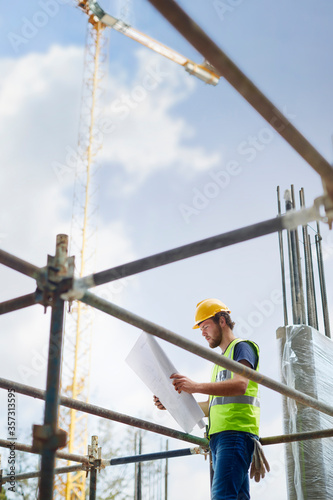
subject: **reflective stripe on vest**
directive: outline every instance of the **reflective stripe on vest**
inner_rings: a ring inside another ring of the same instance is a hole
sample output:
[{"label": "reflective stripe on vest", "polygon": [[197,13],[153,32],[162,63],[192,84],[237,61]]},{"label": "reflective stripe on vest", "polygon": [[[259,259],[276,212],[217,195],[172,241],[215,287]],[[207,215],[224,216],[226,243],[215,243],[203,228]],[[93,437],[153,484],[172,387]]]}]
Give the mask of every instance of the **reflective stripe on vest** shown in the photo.
[{"label": "reflective stripe on vest", "polygon": [[[210,396],[209,401],[209,435],[227,430],[231,430],[248,432],[259,436],[260,405],[258,384],[249,380],[247,389],[244,395],[236,396]],[[224,381],[232,379],[234,375],[231,371],[217,365],[213,367],[212,382]],[[233,360],[234,348],[243,339],[235,339],[228,347],[223,355]],[[246,341],[253,347],[259,359],[259,348],[254,342]],[[259,360],[256,369],[259,370]]]},{"label": "reflective stripe on vest", "polygon": [[214,397],[211,402],[211,406],[218,405],[228,404],[233,403],[242,404],[246,404],[258,407],[260,407],[260,402],[259,398],[243,395],[242,396],[238,396],[228,397],[224,396],[220,397]]}]

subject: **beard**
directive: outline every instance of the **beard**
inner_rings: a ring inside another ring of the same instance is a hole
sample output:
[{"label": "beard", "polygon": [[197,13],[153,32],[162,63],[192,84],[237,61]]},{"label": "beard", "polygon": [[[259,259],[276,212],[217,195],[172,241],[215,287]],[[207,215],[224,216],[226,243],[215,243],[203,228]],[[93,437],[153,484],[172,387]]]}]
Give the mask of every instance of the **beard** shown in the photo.
[{"label": "beard", "polygon": [[220,345],[222,341],[222,327],[218,324],[216,325],[219,333],[216,338],[217,339],[211,339],[211,343],[209,343],[209,347],[213,349],[220,346]]}]

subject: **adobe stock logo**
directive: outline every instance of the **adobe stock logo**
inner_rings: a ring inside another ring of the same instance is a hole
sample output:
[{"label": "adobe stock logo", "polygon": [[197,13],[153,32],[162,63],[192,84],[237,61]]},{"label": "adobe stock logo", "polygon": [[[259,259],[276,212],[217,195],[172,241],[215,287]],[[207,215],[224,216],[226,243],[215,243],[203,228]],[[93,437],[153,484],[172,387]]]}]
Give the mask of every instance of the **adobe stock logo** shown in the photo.
[{"label": "adobe stock logo", "polygon": [[[102,116],[97,122],[94,132],[94,146],[97,150],[101,148],[105,140],[120,127],[121,123],[127,120],[136,109],[140,107],[145,100],[150,98],[152,93],[162,85],[166,78],[170,76],[158,62],[154,64],[146,67],[140,82],[126,93],[122,93],[119,98],[114,99],[105,109],[106,116]],[[59,182],[67,181],[70,178],[77,172],[84,172],[86,169],[85,156],[87,152],[87,146],[79,146],[75,149],[68,145],[66,148],[65,162],[53,161],[52,168]]]},{"label": "adobe stock logo", "polygon": [[[184,221],[188,224],[192,216],[198,215],[207,208],[213,199],[218,197],[224,189],[228,187],[235,177],[239,176],[244,170],[242,163],[244,164],[244,160],[249,164],[253,163],[266,149],[273,142],[277,135],[277,132],[281,132],[285,128],[285,124],[278,115],[273,114],[271,121],[272,128],[268,127],[262,127],[254,134],[248,135],[246,139],[241,141],[237,146],[236,151],[238,160],[235,159],[227,162],[226,166],[221,170],[209,173],[210,181],[199,188],[192,188],[193,195],[191,204],[180,203],[178,207]],[[282,106],[284,115],[288,120],[296,117],[296,115],[288,112],[286,106]]]},{"label": "adobe stock logo", "polygon": [[235,321],[238,335],[239,333],[242,337],[246,338],[250,336],[254,333],[256,329],[262,326],[266,319],[267,319],[273,315],[276,309],[276,306],[281,306],[283,299],[281,290],[275,289],[270,293],[269,297],[263,300],[254,302],[252,310],[245,319],[241,317],[235,318]]},{"label": "adobe stock logo", "polygon": [[242,168],[237,161],[229,161],[226,165],[224,169],[216,172],[210,172],[209,176],[211,180],[205,184],[201,189],[193,188],[192,193],[193,191],[192,205],[181,203],[178,208],[185,222],[189,223],[191,216],[199,214],[209,205],[210,201],[220,195],[221,192],[228,186],[231,181],[232,177],[238,176],[242,172]]},{"label": "adobe stock logo", "polygon": [[213,6],[218,16],[221,21],[224,21],[225,17],[225,15],[227,15],[234,12],[238,6],[239,6],[244,3],[245,0],[214,0],[213,2]]},{"label": "adobe stock logo", "polygon": [[60,5],[69,4],[71,0],[40,0],[38,4],[41,10],[37,10],[30,19],[24,16],[21,20],[22,22],[20,30],[20,33],[8,32],[7,37],[14,51],[17,52],[22,45],[25,45],[38,34],[39,30],[47,25],[50,19],[55,17],[60,12]]}]

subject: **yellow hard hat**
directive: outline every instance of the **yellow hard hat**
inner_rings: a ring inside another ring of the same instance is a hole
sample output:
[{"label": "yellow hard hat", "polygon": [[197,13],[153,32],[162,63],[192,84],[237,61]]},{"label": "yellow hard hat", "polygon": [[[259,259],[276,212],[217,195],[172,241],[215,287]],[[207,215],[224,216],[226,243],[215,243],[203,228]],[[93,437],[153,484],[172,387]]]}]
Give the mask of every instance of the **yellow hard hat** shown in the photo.
[{"label": "yellow hard hat", "polygon": [[204,321],[214,316],[219,312],[223,311],[230,314],[231,312],[227,306],[222,302],[218,299],[212,299],[206,299],[198,303],[196,307],[195,318],[195,324],[192,329],[196,329],[199,328],[199,324]]}]

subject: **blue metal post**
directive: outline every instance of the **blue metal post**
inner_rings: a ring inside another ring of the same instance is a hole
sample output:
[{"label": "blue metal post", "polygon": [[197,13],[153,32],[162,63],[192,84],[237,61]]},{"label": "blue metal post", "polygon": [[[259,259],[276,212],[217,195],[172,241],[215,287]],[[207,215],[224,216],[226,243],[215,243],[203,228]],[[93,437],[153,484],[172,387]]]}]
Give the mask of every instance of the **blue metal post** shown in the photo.
[{"label": "blue metal post", "polygon": [[43,446],[41,462],[41,475],[39,496],[40,500],[52,500],[53,495],[55,457],[57,442],[51,443],[51,438],[56,437],[58,414],[59,390],[61,359],[61,354],[63,330],[64,306],[64,302],[58,295],[54,295],[54,304],[52,308],[51,327],[49,349],[47,381],[45,409],[44,419],[45,439],[49,439]]},{"label": "blue metal post", "polygon": [[96,467],[92,467],[90,471],[90,485],[89,496],[89,500],[96,500],[97,484],[97,471]]},{"label": "blue metal post", "polygon": [[64,308],[64,301],[60,298],[64,279],[68,278],[69,266],[70,260],[67,256],[68,248],[68,235],[57,235],[56,249],[56,253],[55,257],[48,256],[48,283],[49,289],[48,296],[52,309],[49,348],[46,391],[45,403],[44,426],[34,426],[34,444],[41,449],[41,476],[39,490],[39,500],[52,500],[53,495],[55,459],[56,449],[66,444],[66,433],[57,428],[59,400],[59,393],[63,334]]}]

